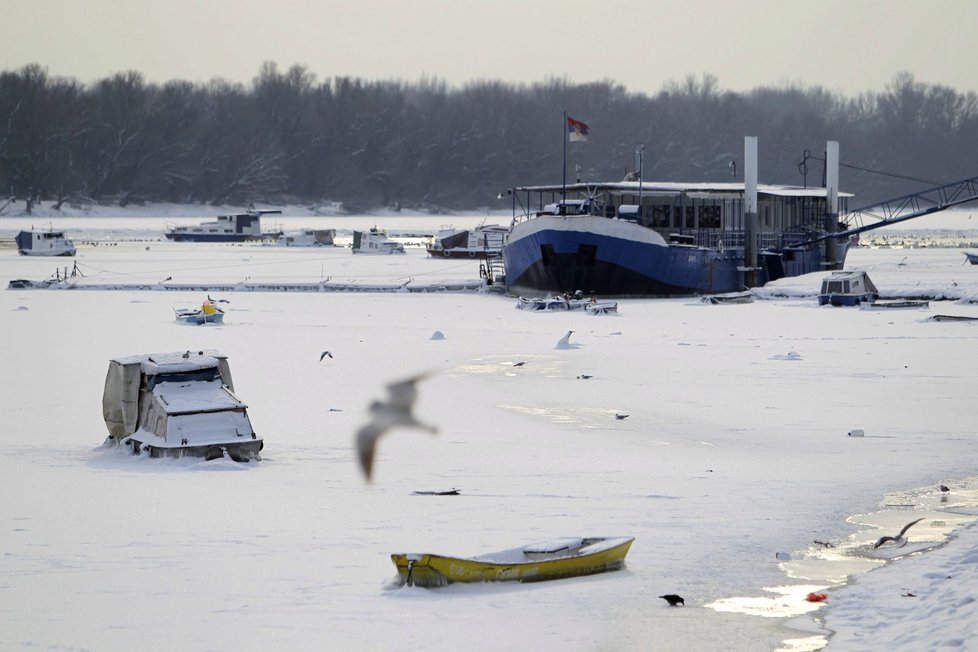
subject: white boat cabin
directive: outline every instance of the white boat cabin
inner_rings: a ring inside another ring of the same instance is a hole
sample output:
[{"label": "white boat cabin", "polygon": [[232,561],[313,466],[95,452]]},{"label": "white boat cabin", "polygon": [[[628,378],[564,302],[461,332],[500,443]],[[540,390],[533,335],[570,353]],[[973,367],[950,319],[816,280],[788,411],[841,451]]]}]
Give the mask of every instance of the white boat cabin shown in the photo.
[{"label": "white boat cabin", "polygon": [[354,231],[352,249],[353,253],[380,254],[401,254],[406,253],[402,244],[389,239],[385,231],[376,228],[372,228],[368,231]]},{"label": "white boat cabin", "polygon": [[15,238],[20,255],[43,256],[74,256],[77,251],[72,241],[66,236],[64,232],[51,230],[45,231],[30,231],[21,231]]},{"label": "white boat cabin", "polygon": [[155,457],[160,455],[218,457],[226,452],[237,461],[257,459],[263,443],[254,431],[247,413],[247,405],[235,396],[226,356],[216,351],[206,350],[129,356],[111,359],[106,377],[102,403],[104,419],[111,438],[131,446],[135,454],[146,451]]},{"label": "white boat cabin", "polygon": [[818,299],[820,305],[830,304],[835,305],[858,305],[862,303],[870,303],[879,298],[879,291],[866,273],[862,270],[835,271],[823,279]]}]

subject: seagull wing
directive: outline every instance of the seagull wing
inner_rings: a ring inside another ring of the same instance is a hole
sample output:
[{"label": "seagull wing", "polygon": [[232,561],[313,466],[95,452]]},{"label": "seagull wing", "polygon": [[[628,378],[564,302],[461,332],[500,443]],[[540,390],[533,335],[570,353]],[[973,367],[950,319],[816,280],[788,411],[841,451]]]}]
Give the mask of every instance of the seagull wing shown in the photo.
[{"label": "seagull wing", "polygon": [[889,541],[896,541],[896,538],[889,536],[883,536],[874,544],[873,548],[876,549],[883,545],[885,543]]},{"label": "seagull wing", "polygon": [[921,521],[925,519],[921,518],[913,521],[904,526],[898,534],[898,538],[902,538],[909,528]]},{"label": "seagull wing", "polygon": [[327,356],[332,359],[334,357],[333,356],[330,351],[327,350],[322,352],[319,360],[321,361]]},{"label": "seagull wing", "polygon": [[359,462],[362,469],[367,479],[371,478],[373,460],[376,448],[376,444],[379,437],[387,430],[378,421],[373,420],[361,427],[358,431],[355,440]]},{"label": "seagull wing", "polygon": [[416,383],[421,380],[427,377],[427,374],[421,374],[416,376],[392,383],[387,386],[389,397],[389,407],[407,410],[412,408],[417,397]]}]

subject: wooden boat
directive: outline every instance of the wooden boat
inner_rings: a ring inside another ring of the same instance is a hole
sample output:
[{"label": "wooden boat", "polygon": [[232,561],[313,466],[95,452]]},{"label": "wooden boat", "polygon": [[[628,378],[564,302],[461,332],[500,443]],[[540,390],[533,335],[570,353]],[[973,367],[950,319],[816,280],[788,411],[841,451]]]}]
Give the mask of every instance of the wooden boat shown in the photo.
[{"label": "wooden boat", "polygon": [[564,538],[467,558],[452,557],[433,554],[392,554],[391,558],[397,569],[399,582],[408,586],[437,587],[457,582],[463,583],[505,581],[534,582],[581,576],[620,569],[624,566],[624,559],[635,537],[591,537],[587,538]]}]

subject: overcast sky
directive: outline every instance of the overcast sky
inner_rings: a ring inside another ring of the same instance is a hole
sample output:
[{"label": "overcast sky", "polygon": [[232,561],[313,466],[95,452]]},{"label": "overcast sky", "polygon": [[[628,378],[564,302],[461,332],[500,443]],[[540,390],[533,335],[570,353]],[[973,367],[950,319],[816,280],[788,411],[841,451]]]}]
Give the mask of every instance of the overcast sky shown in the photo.
[{"label": "overcast sky", "polygon": [[321,80],[336,76],[416,81],[423,76],[435,77],[457,86],[479,78],[531,83],[559,76],[573,82],[612,80],[633,91],[655,93],[667,82],[705,73],[716,76],[722,89],[738,91],[788,83],[822,87],[850,95],[884,88],[898,71],[909,71],[919,82],[948,85],[960,91],[978,91],[978,0],[814,0],[807,2],[783,0],[288,0],[0,0],[0,70],[14,70],[30,62],[45,65],[51,75],[73,77],[85,83],[125,70],[141,71],[149,81],[225,79],[249,83],[264,61],[275,61],[281,69],[303,63]]}]

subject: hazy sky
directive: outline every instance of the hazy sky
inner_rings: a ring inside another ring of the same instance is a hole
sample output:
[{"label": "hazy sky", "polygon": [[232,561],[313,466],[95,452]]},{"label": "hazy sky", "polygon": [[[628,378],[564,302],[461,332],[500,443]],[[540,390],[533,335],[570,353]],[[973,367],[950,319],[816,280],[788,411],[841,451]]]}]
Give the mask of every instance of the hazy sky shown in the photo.
[{"label": "hazy sky", "polygon": [[421,76],[436,77],[456,86],[478,78],[529,83],[562,76],[573,82],[613,80],[633,91],[655,93],[664,83],[707,72],[716,76],[722,89],[740,91],[763,85],[817,85],[850,95],[884,88],[898,71],[910,71],[919,82],[948,85],[962,91],[978,91],[978,0],[594,0],[5,0],[0,0],[0,69],[11,70],[33,62],[47,66],[49,73],[89,82],[123,70],[140,70],[149,81],[225,79],[249,83],[264,61],[275,61],[281,69],[303,63],[321,80],[336,76],[417,81]]}]

